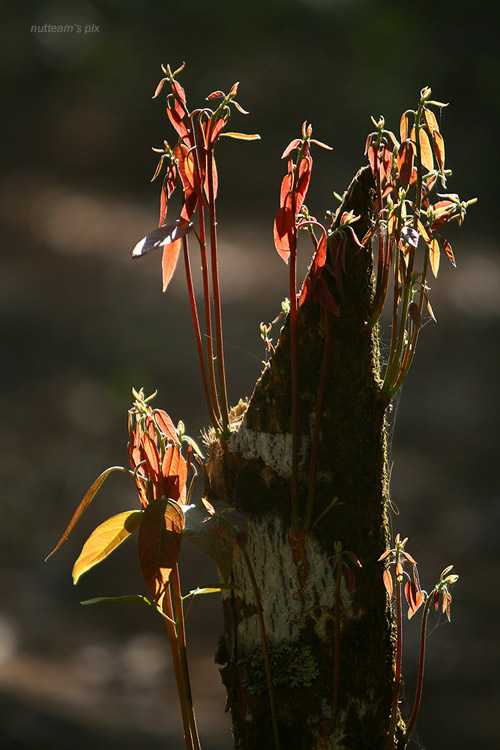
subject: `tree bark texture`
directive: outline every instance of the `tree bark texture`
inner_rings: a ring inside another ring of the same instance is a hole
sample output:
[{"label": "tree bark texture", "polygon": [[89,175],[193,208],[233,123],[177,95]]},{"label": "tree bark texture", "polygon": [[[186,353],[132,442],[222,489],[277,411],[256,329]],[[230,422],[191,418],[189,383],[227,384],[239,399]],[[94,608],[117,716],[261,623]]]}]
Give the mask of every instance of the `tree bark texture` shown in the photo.
[{"label": "tree bark texture", "polygon": [[[247,550],[256,578],[262,603],[273,672],[281,747],[299,750],[381,750],[389,721],[394,666],[392,617],[382,579],[382,564],[376,561],[387,547],[385,405],[379,397],[379,352],[377,334],[366,326],[373,294],[372,249],[359,249],[348,234],[342,298],[331,280],[331,291],[339,302],[340,316],[332,316],[326,389],[321,414],[314,520],[338,497],[338,501],[310,532],[294,532],[290,529],[291,411],[290,331],[287,321],[272,359],[260,377],[240,425],[227,442],[212,442],[207,465],[210,499],[225,501],[245,515],[247,526]],[[232,573],[235,588],[224,594],[224,632],[217,655],[233,721],[235,748],[261,750],[274,747],[272,727],[255,598],[241,551],[235,546]],[[303,514],[308,490],[310,455],[325,336],[320,305],[312,299],[302,306],[298,320],[300,419],[299,506]],[[361,560],[352,594],[342,580],[340,596],[340,646],[337,726],[331,727],[335,652],[335,594],[334,543],[338,541]],[[356,175],[338,212],[353,210],[360,218],[355,227],[360,238],[369,227],[374,183],[367,167]]]}]

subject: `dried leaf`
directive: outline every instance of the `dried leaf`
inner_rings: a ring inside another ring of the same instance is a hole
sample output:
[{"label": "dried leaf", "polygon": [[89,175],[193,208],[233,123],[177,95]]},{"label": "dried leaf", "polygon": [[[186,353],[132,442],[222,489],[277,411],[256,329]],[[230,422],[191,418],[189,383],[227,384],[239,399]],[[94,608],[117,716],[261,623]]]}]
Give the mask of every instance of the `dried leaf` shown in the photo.
[{"label": "dried leaf", "polygon": [[73,581],[75,585],[83,574],[103,560],[138,528],[143,511],[133,510],[120,513],[106,520],[94,530],[85,543],[72,571]]},{"label": "dried leaf", "polygon": [[161,607],[161,602],[173,568],[177,563],[180,553],[184,523],[184,516],[179,506],[174,502],[165,498],[160,498],[149,504],[143,512],[139,530],[138,547],[140,564],[146,584],[157,604]]},{"label": "dried leaf", "polygon": [[118,471],[129,473],[125,468],[117,466],[113,466],[104,471],[95,481],[91,486],[87,492],[79,505],[65,531],[55,547],[45,559],[45,561],[54,554],[68,537],[76,524],[83,514],[86,509],[97,493],[106,478],[113,472]]}]

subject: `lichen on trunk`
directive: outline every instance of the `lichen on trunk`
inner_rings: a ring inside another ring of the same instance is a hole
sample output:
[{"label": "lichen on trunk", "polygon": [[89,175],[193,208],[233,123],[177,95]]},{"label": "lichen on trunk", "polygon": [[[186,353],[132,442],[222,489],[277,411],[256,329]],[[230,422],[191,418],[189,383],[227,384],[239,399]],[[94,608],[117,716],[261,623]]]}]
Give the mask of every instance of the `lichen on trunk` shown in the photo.
[{"label": "lichen on trunk", "polygon": [[[332,282],[332,291],[340,302],[340,315],[332,318],[327,384],[321,414],[321,437],[318,450],[314,518],[326,511],[312,531],[295,532],[290,527],[291,422],[290,340],[287,322],[273,357],[259,380],[240,425],[227,441],[212,447],[207,469],[211,499],[226,501],[245,515],[247,524],[247,552],[254,571],[263,608],[275,690],[281,746],[305,750],[344,748],[381,750],[389,719],[393,670],[392,618],[377,559],[387,546],[385,404],[379,397],[379,351],[376,333],[366,326],[373,294],[372,256],[370,248],[360,249],[348,239],[342,299]],[[232,714],[236,749],[253,750],[274,747],[256,604],[242,553],[235,547],[232,572],[233,588],[224,594],[224,632],[217,655]],[[303,509],[307,495],[311,446],[324,342],[319,303],[308,300],[301,308],[298,321],[300,420],[299,503]],[[334,543],[338,541],[360,559],[363,567],[357,571],[354,591],[350,594],[342,582],[340,616],[340,648],[337,726],[331,726],[335,649],[335,596]],[[351,184],[338,214],[352,210],[361,217],[355,227],[361,237],[370,224],[373,183],[370,169],[362,169]]]}]

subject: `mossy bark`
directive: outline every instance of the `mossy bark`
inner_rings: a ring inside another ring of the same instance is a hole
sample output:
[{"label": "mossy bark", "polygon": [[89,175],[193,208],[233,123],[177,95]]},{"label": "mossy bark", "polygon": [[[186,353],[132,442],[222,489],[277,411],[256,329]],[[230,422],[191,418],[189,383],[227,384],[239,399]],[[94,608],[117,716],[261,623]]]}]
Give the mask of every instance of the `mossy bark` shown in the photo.
[{"label": "mossy bark", "polygon": [[[296,533],[290,530],[291,393],[289,326],[284,326],[273,359],[260,377],[240,426],[227,442],[213,446],[207,466],[211,499],[224,500],[244,514],[247,521],[247,549],[259,587],[273,668],[281,747],[302,750],[338,748],[381,750],[387,730],[391,703],[393,671],[393,624],[378,558],[387,547],[385,403],[379,397],[379,354],[377,334],[366,326],[373,294],[372,254],[369,248],[360,250],[348,235],[342,297],[331,280],[331,291],[339,302],[340,316],[331,318],[327,384],[322,408],[313,520],[337,497],[339,501],[327,511],[312,531]],[[262,651],[255,601],[242,555],[235,549],[232,576],[237,588],[224,596],[225,631],[217,655],[233,719],[235,747],[250,750],[274,747],[268,696],[263,673]],[[300,438],[299,505],[303,514],[308,491],[310,454],[325,337],[320,305],[312,299],[300,308],[298,329],[299,353]],[[351,594],[342,583],[340,615],[340,674],[336,728],[331,725],[335,645],[335,572],[332,559],[336,540],[360,559],[363,567],[356,570],[355,588]],[[355,230],[362,237],[370,222],[374,183],[369,169],[362,169],[354,179],[338,212],[353,210],[360,217]]]}]

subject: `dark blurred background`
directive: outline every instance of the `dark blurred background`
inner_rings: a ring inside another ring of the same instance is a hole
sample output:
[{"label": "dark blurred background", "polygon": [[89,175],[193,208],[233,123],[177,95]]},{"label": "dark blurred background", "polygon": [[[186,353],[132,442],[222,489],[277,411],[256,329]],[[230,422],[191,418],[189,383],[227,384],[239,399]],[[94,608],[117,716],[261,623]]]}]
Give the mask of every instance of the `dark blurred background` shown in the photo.
[{"label": "dark blurred background", "polygon": [[[275,317],[287,289],[286,272],[272,246],[272,227],[284,165],[279,156],[307,118],[317,138],[334,146],[333,153],[317,150],[308,207],[319,217],[336,205],[332,190],[342,193],[360,166],[371,117],[385,114],[387,125],[397,132],[401,112],[416,105],[420,88],[430,85],[436,98],[451,103],[441,116],[449,166],[455,171],[448,188],[465,198],[479,197],[461,229],[448,232],[457,260],[456,270],[444,260],[430,297],[439,323],[426,326],[399,405],[393,445],[394,530],[409,536],[408,549],[419,560],[422,585],[430,590],[446,565],[454,563],[461,578],[453,593],[452,625],[436,619],[430,628],[424,697],[418,727],[420,748],[498,748],[499,585],[498,400],[500,289],[496,172],[500,66],[497,5],[452,1],[408,3],[362,0],[142,1],[83,0],[3,2],[0,6],[2,119],[0,320],[2,357],[0,458],[2,482],[0,541],[0,713],[2,748],[124,748],[183,747],[168,648],[161,623],[152,613],[130,606],[80,607],[79,601],[93,596],[145,593],[131,541],[73,588],[70,568],[90,530],[111,513],[136,506],[135,494],[124,476],[111,476],[73,535],[56,556],[43,564],[88,486],[105,467],[126,462],[126,415],[133,386],[158,393],[157,401],[196,438],[206,422],[182,273],[162,296],[159,255],[131,262],[131,248],[157,223],[159,183],[149,184],[157,159],[149,149],[172,137],[161,99],[151,98],[161,74],[160,63],[187,64],[181,77],[192,107],[201,106],[207,93],[240,82],[239,100],[251,115],[234,115],[230,128],[262,134],[260,143],[225,141],[219,146],[221,267],[231,402],[251,392],[264,355],[258,325]],[[195,701],[205,749],[228,750],[232,746],[223,693],[213,655],[221,628],[218,598],[200,597],[190,616],[189,633]],[[183,550],[185,591],[214,579],[210,563],[187,547]],[[418,622],[412,620],[405,628],[405,672],[408,701],[412,700],[417,660]],[[47,24],[73,25],[65,34],[42,31]]]}]

